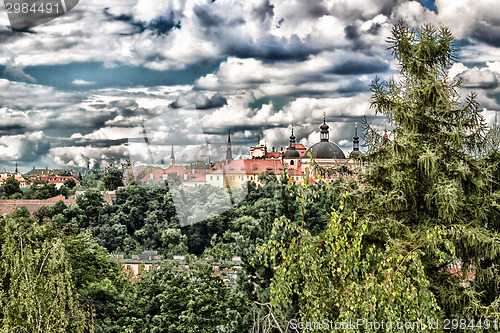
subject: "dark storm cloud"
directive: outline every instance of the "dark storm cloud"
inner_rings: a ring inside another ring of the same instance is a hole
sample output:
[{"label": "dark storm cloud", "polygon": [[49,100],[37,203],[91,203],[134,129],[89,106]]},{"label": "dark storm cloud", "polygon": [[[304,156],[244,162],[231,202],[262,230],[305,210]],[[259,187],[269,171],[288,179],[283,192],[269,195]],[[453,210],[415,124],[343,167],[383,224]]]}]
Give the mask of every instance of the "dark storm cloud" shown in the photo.
[{"label": "dark storm cloud", "polygon": [[11,135],[20,134],[25,132],[26,128],[24,125],[18,124],[9,124],[5,125],[0,123],[0,135]]},{"label": "dark storm cloud", "polygon": [[32,162],[38,160],[42,156],[46,155],[50,151],[51,145],[50,141],[44,136],[40,133],[29,133],[25,135],[20,135],[8,138],[3,138],[7,145],[11,144],[17,147],[16,160],[22,162]]},{"label": "dark storm cloud", "polygon": [[269,0],[264,0],[261,5],[258,5],[254,7],[252,11],[254,15],[254,17],[260,21],[260,22],[264,22],[267,18],[272,18],[274,15],[274,5],[270,4]]},{"label": "dark storm cloud", "polygon": [[[254,58],[266,61],[295,60],[305,60],[311,55],[317,54],[326,48],[324,47],[314,47],[309,45],[308,41],[301,40],[297,35],[293,35],[288,38],[275,36],[268,34],[263,35],[256,39],[232,31],[238,28],[244,31],[244,26],[246,21],[243,17],[226,15],[217,11],[208,5],[196,5],[193,10],[201,29],[209,39],[217,41],[222,53],[227,56],[233,56],[241,58]],[[260,21],[264,21],[273,17],[274,13],[274,6],[265,0],[261,5],[253,8],[253,17],[257,16]],[[313,11],[322,11],[315,5],[309,8]]]},{"label": "dark storm cloud", "polygon": [[116,139],[95,139],[84,137],[79,137],[75,138],[67,138],[55,139],[51,142],[53,147],[83,147],[90,146],[94,148],[108,148],[114,146],[120,146],[128,142],[128,138]]},{"label": "dark storm cloud", "polygon": [[490,24],[492,22],[480,21],[475,23],[472,29],[470,36],[475,39],[495,47],[500,47],[500,24]]},{"label": "dark storm cloud", "polygon": [[323,50],[308,46],[298,36],[294,35],[289,38],[280,38],[273,36],[267,36],[256,43],[251,42],[245,43],[235,41],[235,43],[226,45],[225,53],[229,55],[241,58],[253,58],[262,60],[266,62],[286,61],[290,60],[301,61],[307,60],[312,55],[316,55]]},{"label": "dark storm cloud", "polygon": [[386,72],[389,68],[389,64],[379,59],[365,58],[350,58],[334,66],[330,72],[328,73],[344,75],[357,74],[355,75],[364,74],[370,74],[375,73]]},{"label": "dark storm cloud", "polygon": [[369,91],[369,86],[364,82],[360,80],[356,79],[356,80],[350,82],[346,85],[340,88],[335,92],[343,94],[347,96],[351,96],[361,92],[365,92]]},{"label": "dark storm cloud", "polygon": [[232,22],[233,25],[237,25],[244,24],[245,21],[241,18],[240,20],[234,20],[230,21],[225,17],[222,16],[217,13],[212,11],[209,6],[196,6],[192,9],[197,18],[200,25],[204,28],[211,28],[225,26],[229,23]]},{"label": "dark storm cloud", "polygon": [[131,34],[137,33],[141,33],[146,30],[150,30],[159,35],[165,35],[169,33],[172,29],[181,29],[181,21],[174,21],[174,13],[172,12],[167,16],[160,16],[149,22],[144,22],[136,20],[130,15],[120,14],[122,15],[114,15],[109,12],[109,8],[103,8],[104,15],[112,20],[115,20],[125,22],[131,25],[135,29]]}]

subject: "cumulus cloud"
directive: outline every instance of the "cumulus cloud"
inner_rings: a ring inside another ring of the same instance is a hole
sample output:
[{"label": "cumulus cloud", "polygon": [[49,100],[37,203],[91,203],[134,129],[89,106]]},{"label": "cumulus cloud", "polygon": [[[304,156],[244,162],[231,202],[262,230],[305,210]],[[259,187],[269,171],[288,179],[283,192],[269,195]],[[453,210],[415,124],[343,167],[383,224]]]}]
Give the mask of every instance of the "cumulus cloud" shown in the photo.
[{"label": "cumulus cloud", "polygon": [[72,81],[73,86],[74,85],[81,86],[91,85],[96,83],[95,82],[82,80],[83,79],[76,79]]},{"label": "cumulus cloud", "polygon": [[0,150],[0,160],[6,161],[32,162],[49,152],[51,145],[48,139],[43,132],[39,131],[35,132],[30,132],[25,134],[21,134],[9,136],[0,136],[0,145],[3,146]]},{"label": "cumulus cloud", "polygon": [[471,88],[491,89],[495,88],[499,86],[498,74],[488,69],[484,68],[481,69],[477,68],[473,68],[462,73],[461,75],[463,79],[464,83],[464,87]]},{"label": "cumulus cloud", "polygon": [[[285,0],[281,1],[261,0],[185,0],[109,0],[104,4],[96,0],[81,2],[67,15],[26,32],[13,34],[4,26],[8,24],[6,17],[0,18],[0,76],[0,145],[5,148],[1,159],[37,160],[75,168],[96,167],[117,163],[129,156],[128,137],[139,142],[141,133],[129,134],[132,128],[141,129],[144,123],[159,116],[191,106],[198,110],[208,152],[221,158],[228,128],[233,131],[234,143],[246,154],[246,146],[255,143],[258,134],[271,146],[286,146],[292,123],[299,140],[308,146],[320,140],[318,128],[325,113],[331,129],[330,136],[347,154],[351,143],[353,123],[365,114],[377,123],[383,123],[369,107],[369,85],[376,76],[386,79],[397,72],[397,64],[387,48],[386,40],[393,24],[403,18],[414,28],[425,22],[448,25],[463,46],[457,63],[449,71],[449,79],[463,78],[464,87],[460,93],[474,89],[489,118],[499,108],[500,42],[500,17],[493,0],[436,0],[436,12],[426,9],[417,1],[389,0],[345,0],[331,1]],[[161,124],[151,133],[151,143],[172,141],[176,145],[195,146],[201,138],[189,132],[181,121],[173,121],[169,126]],[[104,63],[104,67],[133,69],[147,79],[140,81],[125,70],[121,84],[112,83],[101,89],[103,72],[94,77],[80,73],[91,62]],[[172,79],[171,86],[147,86],[151,77],[167,69],[185,69],[180,75]],[[68,65],[67,85],[58,89],[39,83],[51,84],[51,75],[62,75],[55,66]],[[179,150],[179,156],[194,158],[191,152]],[[194,65],[209,69],[200,74],[192,69]],[[160,147],[157,153],[169,155],[169,147]],[[47,77],[35,76],[36,70],[43,70]],[[32,152],[25,149],[34,142]],[[193,74],[188,80],[181,76]]]},{"label": "cumulus cloud", "polygon": [[227,100],[221,94],[217,93],[210,97],[210,98],[201,92],[196,92],[188,92],[187,93],[181,92],[178,96],[175,101],[170,104],[171,108],[179,108],[186,107],[191,105],[195,105],[196,109],[209,109],[221,107],[227,104]]}]

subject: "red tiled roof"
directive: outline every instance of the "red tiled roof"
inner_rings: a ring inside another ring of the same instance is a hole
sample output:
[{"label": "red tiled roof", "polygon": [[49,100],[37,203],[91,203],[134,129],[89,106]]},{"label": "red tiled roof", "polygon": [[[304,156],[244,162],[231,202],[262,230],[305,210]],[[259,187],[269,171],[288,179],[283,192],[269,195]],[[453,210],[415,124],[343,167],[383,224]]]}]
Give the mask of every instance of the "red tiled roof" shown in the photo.
[{"label": "red tiled roof", "polygon": [[[17,176],[15,177],[14,177],[16,181],[21,182],[25,181],[27,180],[22,177],[18,176]],[[0,182],[5,182],[8,178],[12,178],[10,177],[0,177]]]},{"label": "red tiled roof", "polygon": [[234,160],[232,161],[224,167],[224,172],[227,174],[235,173],[238,174],[259,174],[266,171],[271,171],[279,175],[284,169],[282,162],[280,160],[268,159],[243,159],[241,160]]},{"label": "red tiled roof", "polygon": [[187,175],[187,179],[182,181],[205,181],[205,174],[202,174],[197,173],[193,174],[189,174]]},{"label": "red tiled roof", "polygon": [[[164,169],[159,168],[154,170],[153,171],[153,172],[146,174],[146,176],[142,179],[143,181],[150,180],[150,179],[158,181],[163,180],[163,175],[165,171]],[[151,174],[153,175],[151,179]]]},{"label": "red tiled roof", "polygon": [[64,200],[67,199],[63,196],[56,196],[54,197],[49,198],[46,200],[56,200],[56,201],[60,200]]},{"label": "red tiled roof", "polygon": [[176,173],[180,175],[187,173],[188,171],[185,166],[179,165],[181,166],[169,166],[166,170],[165,168],[164,173],[168,174],[169,173]]},{"label": "red tiled roof", "polygon": [[[0,215],[5,216],[13,212],[18,208],[22,206],[26,207],[31,214],[37,211],[41,206],[47,206],[51,207],[55,205],[59,200],[0,200]],[[75,200],[67,199],[62,200],[67,206],[75,202]]]},{"label": "red tiled roof", "polygon": [[44,176],[42,177],[38,177],[37,179],[41,180],[46,181],[49,183],[55,183],[53,184],[60,183],[64,183],[66,180],[71,178],[72,179],[76,182],[77,186],[81,182],[74,177],[72,176]]},{"label": "red tiled roof", "polygon": [[281,153],[279,152],[267,152],[265,156],[267,158],[279,158],[281,157]]},{"label": "red tiled roof", "polygon": [[221,174],[223,173],[223,169],[221,168],[214,168],[207,170],[207,173],[212,174]]}]

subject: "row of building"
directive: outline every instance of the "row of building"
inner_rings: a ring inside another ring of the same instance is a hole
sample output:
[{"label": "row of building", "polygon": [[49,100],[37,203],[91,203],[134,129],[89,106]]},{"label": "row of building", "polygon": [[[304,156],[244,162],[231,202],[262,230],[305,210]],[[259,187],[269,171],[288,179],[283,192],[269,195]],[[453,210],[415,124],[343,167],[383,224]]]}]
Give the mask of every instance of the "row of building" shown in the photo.
[{"label": "row of building", "polygon": [[361,166],[359,144],[356,124],[353,140],[353,149],[347,158],[341,148],[329,140],[329,127],[324,116],[323,123],[320,127],[320,141],[308,148],[300,143],[296,143],[293,126],[289,141],[289,145],[285,150],[277,151],[273,148],[270,152],[265,145],[259,144],[250,148],[250,159],[232,159],[231,134],[228,132],[226,159],[213,164],[207,169],[190,168],[182,165],[176,165],[173,145],[170,158],[170,166],[166,168],[157,168],[139,179],[143,181],[166,181],[173,175],[177,175],[183,186],[187,188],[204,184],[208,184],[219,187],[240,187],[247,182],[252,182],[258,185],[263,185],[258,176],[265,172],[274,173],[279,181],[286,173],[290,181],[303,184],[316,182],[319,178],[320,173],[313,168],[311,156],[318,165],[336,171],[320,174],[325,179],[335,179],[344,174],[353,174]]},{"label": "row of building", "polygon": [[[23,174],[19,173],[16,167],[16,172],[12,173],[5,172],[0,174],[0,186],[2,186],[8,179],[13,177],[19,184],[20,189],[27,190],[31,188],[31,186],[35,180],[41,180],[46,182],[50,184],[54,184],[57,189],[60,189],[68,179],[73,179],[76,185],[80,185],[80,182],[76,176],[62,176],[58,175],[58,170],[41,169],[37,169],[33,168],[29,173]],[[51,171],[53,174],[43,176],[37,175],[33,175],[35,170],[46,171]]]},{"label": "row of building", "polygon": [[[167,263],[174,263],[177,267],[178,272],[189,268],[188,260],[186,260],[185,256],[173,256],[173,259],[163,259],[161,255],[159,255],[157,251],[144,251],[141,253],[136,255],[132,255],[132,258],[124,258],[122,254],[116,255],[116,259],[121,263],[124,273],[132,278],[132,283],[137,281],[141,272],[153,269],[158,268]],[[211,265],[213,270],[212,276],[219,276],[226,284],[235,284],[236,282],[237,272],[242,269],[242,261],[240,257],[234,257],[230,260],[220,260],[216,261],[200,260],[196,259],[196,263],[207,265]]]},{"label": "row of building", "polygon": [[[265,172],[275,174],[279,181],[287,173],[290,182],[294,182],[303,184],[316,182],[320,174],[312,167],[311,155],[314,159],[317,165],[335,170],[327,174],[323,173],[321,176],[327,179],[335,179],[344,174],[354,175],[361,164],[360,160],[359,139],[356,125],[353,140],[353,149],[347,158],[344,153],[337,145],[329,140],[329,127],[324,116],[323,123],[320,127],[320,141],[308,148],[300,143],[296,143],[293,126],[289,140],[289,144],[285,150],[275,151],[274,147],[270,152],[266,146],[259,143],[255,146],[250,147],[250,158],[240,159],[234,159],[231,144],[231,134],[228,133],[226,156],[224,160],[210,164],[205,168],[197,168],[190,166],[176,165],[173,145],[170,158],[170,166],[166,168],[158,168],[146,173],[133,171],[140,168],[134,167],[132,171],[138,175],[135,179],[143,181],[166,181],[175,174],[184,188],[207,184],[218,187],[240,187],[247,182],[252,182],[258,185],[263,185],[258,176]],[[78,175],[66,170],[33,169],[24,174],[18,173],[16,167],[16,173],[0,173],[0,187],[9,177],[14,177],[19,183],[21,189],[25,190],[29,189],[35,180],[42,180],[54,185],[57,189],[61,188],[68,179],[72,179],[79,185]],[[128,172],[124,172],[125,182],[127,182]]]}]

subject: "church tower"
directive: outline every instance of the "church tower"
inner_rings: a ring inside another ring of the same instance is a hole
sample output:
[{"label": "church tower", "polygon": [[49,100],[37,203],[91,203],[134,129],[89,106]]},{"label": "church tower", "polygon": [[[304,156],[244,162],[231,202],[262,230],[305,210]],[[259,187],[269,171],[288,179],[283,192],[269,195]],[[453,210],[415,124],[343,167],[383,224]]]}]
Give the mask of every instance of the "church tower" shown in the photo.
[{"label": "church tower", "polygon": [[173,144],[171,147],[171,151],[170,162],[171,166],[175,166],[175,160],[174,153]]},{"label": "church tower", "polygon": [[326,115],[324,112],[324,121],[322,125],[320,127],[321,131],[320,132],[320,142],[329,142],[329,127],[326,123]]},{"label": "church tower", "polygon": [[228,139],[227,144],[226,159],[226,163],[228,163],[233,160],[232,153],[231,145],[230,130],[228,130]]},{"label": "church tower", "polygon": [[359,144],[359,138],[357,132],[357,121],[355,124],[355,131],[353,139],[353,150],[350,155],[351,158],[354,158],[359,156],[360,155]]}]

